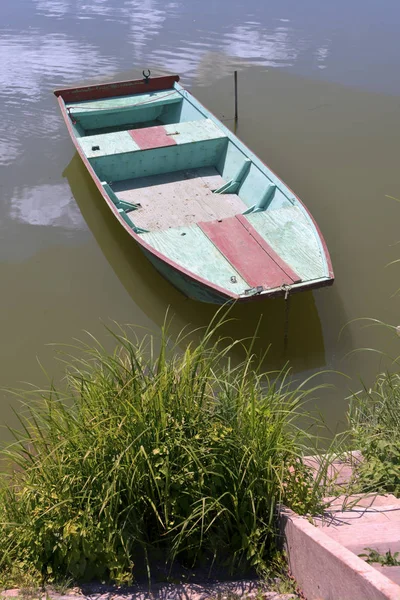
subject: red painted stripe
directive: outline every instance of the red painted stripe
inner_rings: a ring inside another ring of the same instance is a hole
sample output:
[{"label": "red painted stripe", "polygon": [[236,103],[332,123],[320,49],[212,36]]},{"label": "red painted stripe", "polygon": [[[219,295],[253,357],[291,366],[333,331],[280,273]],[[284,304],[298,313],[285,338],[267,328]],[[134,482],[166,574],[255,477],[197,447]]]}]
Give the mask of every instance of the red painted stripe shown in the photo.
[{"label": "red painted stripe", "polygon": [[173,76],[151,77],[146,84],[145,79],[137,80],[123,81],[106,83],[74,88],[66,88],[55,90],[54,93],[57,97],[61,96],[65,102],[70,102],[88,100],[92,100],[147,92],[173,88],[175,82],[179,81],[179,75]]},{"label": "red painted stripe", "polygon": [[131,130],[129,132],[131,136],[141,150],[144,150],[169,146],[176,145],[176,141],[171,135],[167,135],[166,129],[162,126],[157,126],[153,127],[143,128]]},{"label": "red painted stripe", "polygon": [[257,231],[251,224],[244,215],[237,215],[236,219],[237,218],[241,223],[251,234],[254,239],[288,276],[292,281],[292,283],[296,283],[301,281],[301,279],[297,273],[280,257],[266,241]]},{"label": "red painted stripe", "polygon": [[251,232],[235,216],[219,221],[203,222],[198,224],[206,235],[251,287],[262,286],[267,289],[279,287],[285,284],[289,285],[294,282],[256,240]]}]

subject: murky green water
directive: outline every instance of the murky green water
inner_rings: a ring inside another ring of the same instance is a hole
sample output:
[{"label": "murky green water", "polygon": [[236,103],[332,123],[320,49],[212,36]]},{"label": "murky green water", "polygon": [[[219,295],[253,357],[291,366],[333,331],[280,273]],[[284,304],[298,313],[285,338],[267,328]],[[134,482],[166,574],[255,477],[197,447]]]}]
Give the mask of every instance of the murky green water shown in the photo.
[{"label": "murky green water", "polygon": [[[359,378],[368,382],[382,364],[376,354],[350,352],[361,347],[376,347],[393,356],[399,354],[400,340],[381,328],[363,328],[358,320],[341,329],[353,319],[368,316],[398,325],[398,266],[384,267],[400,256],[400,247],[392,245],[399,240],[400,205],[385,195],[400,197],[398,151],[400,144],[400,83],[397,77],[400,59],[397,29],[400,13],[394,2],[337,4],[323,7],[314,0],[301,5],[292,1],[234,3],[190,0],[163,3],[159,0],[18,0],[1,4],[0,43],[0,193],[0,333],[0,385],[16,387],[24,380],[40,385],[45,379],[36,357],[58,378],[61,371],[49,342],[68,343],[87,330],[105,340],[104,324],[114,320],[158,331],[169,306],[174,333],[187,324],[197,327],[207,323],[217,309],[187,300],[158,275],[120,227],[111,221],[100,197],[74,151],[50,90],[78,81],[135,77],[147,66],[155,73],[174,71],[201,101],[229,125],[233,113],[232,70],[239,69],[239,136],[305,201],[326,237],[337,279],[332,288],[292,297],[289,312],[288,345],[284,350],[285,312],[284,300],[268,300],[232,309],[236,320],[225,327],[225,333],[238,338],[252,334],[262,314],[256,349],[270,348],[267,364],[279,369],[288,359],[300,378],[320,369],[341,370],[351,378],[324,376],[336,383],[336,389],[320,392],[318,405],[333,430],[343,420],[348,390],[360,387]],[[12,399],[1,393],[0,423],[12,422]]]}]

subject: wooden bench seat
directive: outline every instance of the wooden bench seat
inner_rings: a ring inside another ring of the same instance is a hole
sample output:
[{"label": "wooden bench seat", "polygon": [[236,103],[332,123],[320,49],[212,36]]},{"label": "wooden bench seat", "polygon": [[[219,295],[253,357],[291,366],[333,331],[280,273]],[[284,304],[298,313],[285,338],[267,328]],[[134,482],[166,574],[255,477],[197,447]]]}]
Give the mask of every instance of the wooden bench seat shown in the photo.
[{"label": "wooden bench seat", "polygon": [[201,141],[222,139],[227,137],[210,119],[184,122],[166,125],[100,134],[79,138],[79,142],[85,154],[89,158],[149,150],[174,145],[183,145]]}]

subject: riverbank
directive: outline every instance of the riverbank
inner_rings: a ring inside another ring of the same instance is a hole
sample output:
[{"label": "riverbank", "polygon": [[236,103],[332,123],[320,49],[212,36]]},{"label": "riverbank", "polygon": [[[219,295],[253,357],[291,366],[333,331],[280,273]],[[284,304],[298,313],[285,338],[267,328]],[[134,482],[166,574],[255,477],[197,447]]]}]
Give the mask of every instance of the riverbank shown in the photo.
[{"label": "riverbank", "polygon": [[[108,581],[120,586],[143,580],[160,583],[158,568],[162,565],[162,581],[168,581],[177,565],[176,583],[189,583],[184,574],[200,568],[210,579],[223,570],[224,580],[251,575],[267,585],[279,574],[285,580],[287,565],[282,555],[277,516],[281,505],[308,519],[317,518],[327,510],[327,493],[337,496],[368,492],[373,480],[374,492],[398,491],[398,466],[393,459],[398,424],[390,415],[397,415],[399,379],[388,375],[377,379],[376,387],[355,397],[349,415],[349,435],[337,437],[328,454],[318,454],[319,439],[310,434],[310,425],[320,424],[305,411],[305,401],[319,390],[310,379],[294,386],[288,370],[263,373],[249,343],[243,362],[232,364],[232,350],[243,343],[219,337],[219,322],[210,326],[198,344],[189,343],[186,331],[174,344],[165,331],[157,342],[151,337],[139,344],[122,330],[114,332],[115,350],[110,354],[92,338],[66,360],[65,383],[63,389],[36,390],[24,396],[25,412],[15,443],[2,454],[10,469],[1,479],[0,508],[0,542],[3,552],[0,564],[0,585],[28,588],[93,580]],[[353,462],[350,475],[341,482],[334,461],[355,440],[368,460]],[[375,480],[365,468],[376,460],[386,468]],[[312,461],[306,455],[312,447],[317,454]],[[383,453],[388,446],[393,454]]]}]

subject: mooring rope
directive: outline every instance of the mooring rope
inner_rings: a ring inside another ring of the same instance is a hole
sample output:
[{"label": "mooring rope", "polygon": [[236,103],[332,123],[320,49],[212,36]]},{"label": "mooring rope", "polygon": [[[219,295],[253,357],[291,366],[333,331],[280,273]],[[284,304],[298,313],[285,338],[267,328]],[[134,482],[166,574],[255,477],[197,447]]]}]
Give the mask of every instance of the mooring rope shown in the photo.
[{"label": "mooring rope", "polygon": [[286,356],[288,346],[289,328],[289,318],[290,300],[290,296],[291,286],[286,284],[282,284],[281,288],[285,293],[284,298],[285,304],[284,327],[284,347],[283,352]]}]

